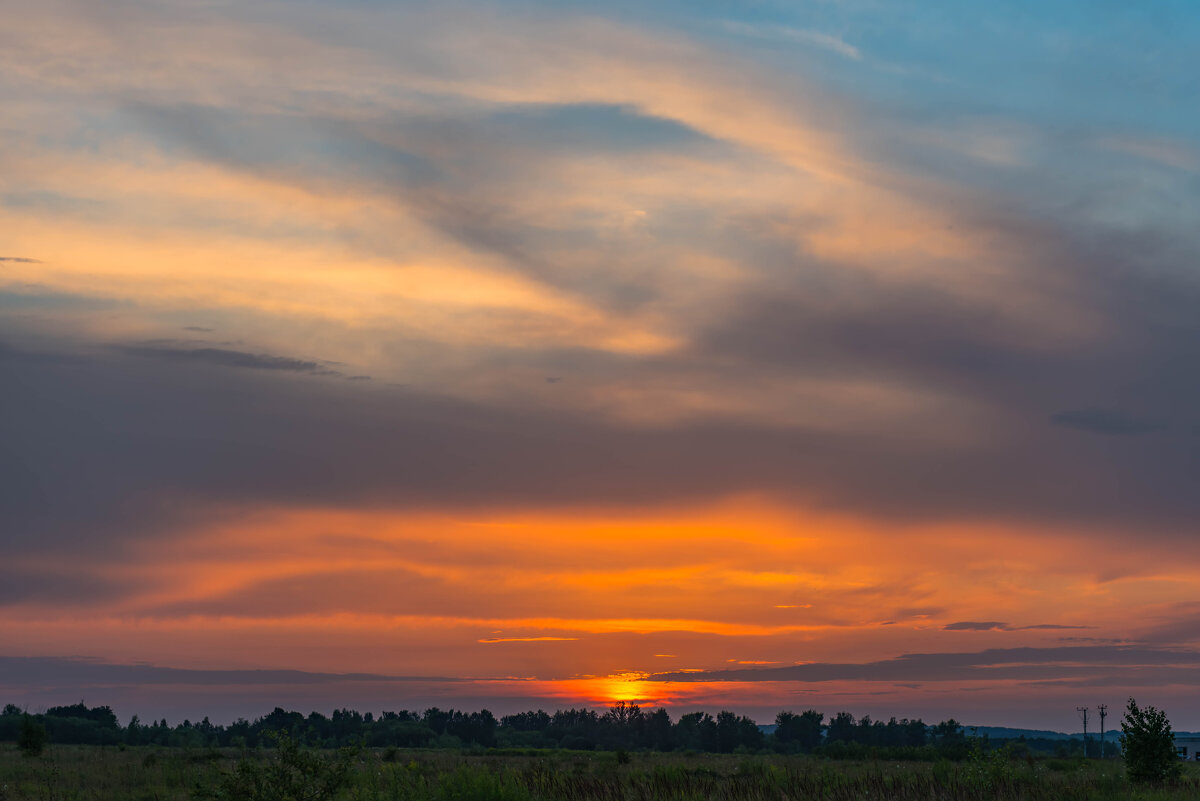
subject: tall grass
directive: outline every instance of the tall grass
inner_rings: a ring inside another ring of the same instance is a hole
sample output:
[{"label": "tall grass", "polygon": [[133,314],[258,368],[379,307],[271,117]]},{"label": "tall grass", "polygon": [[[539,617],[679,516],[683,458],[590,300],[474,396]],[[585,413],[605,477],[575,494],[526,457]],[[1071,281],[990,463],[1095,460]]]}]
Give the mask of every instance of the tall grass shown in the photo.
[{"label": "tall grass", "polygon": [[[337,796],[338,801],[760,801],[855,801],[866,798],[905,801],[1174,801],[1200,798],[1200,771],[1191,765],[1178,786],[1136,789],[1126,781],[1120,762],[981,758],[960,763],[841,762],[810,757],[659,754],[631,753],[624,762],[612,753],[572,752],[478,753],[398,749],[360,752],[346,785]],[[0,745],[0,801],[193,801],[212,788],[244,758],[266,762],[274,758],[272,751],[201,750],[52,745],[41,758],[22,757],[13,746]]]}]

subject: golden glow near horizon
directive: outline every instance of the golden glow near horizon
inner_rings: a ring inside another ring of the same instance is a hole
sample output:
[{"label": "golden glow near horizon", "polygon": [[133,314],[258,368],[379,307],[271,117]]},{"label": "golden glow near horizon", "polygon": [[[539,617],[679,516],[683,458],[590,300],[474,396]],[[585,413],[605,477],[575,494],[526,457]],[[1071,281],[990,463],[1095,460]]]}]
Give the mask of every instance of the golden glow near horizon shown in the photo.
[{"label": "golden glow near horizon", "polygon": [[[472,513],[456,515],[269,509],[122,554],[108,562],[53,560],[60,576],[102,574],[137,590],[65,615],[58,604],[23,603],[0,617],[0,634],[24,653],[36,654],[54,642],[65,642],[105,661],[144,660],[173,665],[211,664],[219,643],[224,667],[269,668],[282,664],[314,671],[443,677],[451,667],[497,696],[533,694],[556,703],[602,705],[614,701],[682,705],[747,694],[761,704],[789,704],[787,682],[664,682],[651,676],[832,662],[865,663],[947,648],[1057,646],[1065,633],[1088,639],[1100,614],[1106,635],[1137,630],[1148,611],[1167,608],[1182,586],[1200,579],[1195,567],[1143,572],[1130,566],[1130,550],[1112,546],[1080,562],[1090,537],[938,525],[883,529],[841,516],[802,514],[760,499],[749,498],[706,508],[639,514]],[[918,699],[963,682],[908,682],[884,681],[894,698]],[[806,689],[854,699],[857,684],[824,679]],[[994,630],[952,630],[961,621],[1005,621]],[[997,557],[993,543],[1002,537],[1011,553]],[[28,560],[21,566],[45,570],[51,563]]]},{"label": "golden glow near horizon", "polygon": [[[1118,79],[1070,86],[1004,73],[1016,92],[963,49],[975,37],[1009,53],[1007,27],[958,18],[970,36],[914,40],[898,18],[888,48],[855,4],[728,18],[700,8],[652,22],[600,5],[585,14],[556,6],[302,7],[262,0],[242,5],[15,0],[0,36],[0,366],[0,657],[211,671],[290,669],[336,675],[291,696],[320,706],[339,693],[363,703],[654,704],[765,709],[803,705],[881,714],[1042,714],[1059,694],[1101,691],[1112,705],[1139,687],[1186,699],[1200,644],[1194,443],[1200,390],[1181,367],[1200,358],[1194,308],[1196,130],[1168,80],[1141,75],[1164,95],[1129,94]],[[0,693],[36,700],[104,682],[44,687],[0,676]],[[216,698],[223,676],[195,673],[178,692]],[[1131,109],[1120,126],[1106,113],[1119,99]]]}]

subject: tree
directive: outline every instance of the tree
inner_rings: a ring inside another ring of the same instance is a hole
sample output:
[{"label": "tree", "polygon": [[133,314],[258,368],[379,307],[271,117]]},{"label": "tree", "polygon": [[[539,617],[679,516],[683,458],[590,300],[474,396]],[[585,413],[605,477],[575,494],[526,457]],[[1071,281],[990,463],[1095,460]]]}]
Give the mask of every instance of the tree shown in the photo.
[{"label": "tree", "polygon": [[664,751],[670,750],[674,747],[671,719],[666,709],[660,707],[646,716],[646,724],[645,728],[648,745],[655,750]]},{"label": "tree", "polygon": [[1131,696],[1121,725],[1122,733],[1120,737],[1128,777],[1136,783],[1161,783],[1177,779],[1181,772],[1180,762],[1175,749],[1173,732],[1164,712],[1150,705],[1141,710]]},{"label": "tree", "polygon": [[853,742],[855,738],[856,724],[852,715],[847,712],[839,712],[829,721],[826,738],[827,742]]},{"label": "tree", "polygon": [[824,715],[814,710],[808,710],[798,715],[789,711],[781,711],[776,718],[776,729],[774,733],[777,742],[789,750],[794,748],[804,751],[811,751],[820,745]]}]

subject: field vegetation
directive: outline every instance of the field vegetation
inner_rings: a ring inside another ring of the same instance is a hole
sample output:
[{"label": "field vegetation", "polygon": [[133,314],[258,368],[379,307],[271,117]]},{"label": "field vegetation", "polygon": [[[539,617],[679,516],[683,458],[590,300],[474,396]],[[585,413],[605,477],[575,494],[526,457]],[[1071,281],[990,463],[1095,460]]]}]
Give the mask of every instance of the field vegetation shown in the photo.
[{"label": "field vegetation", "polygon": [[49,746],[40,757],[23,756],[15,746],[0,747],[0,801],[285,801],[473,801],[567,801],[678,801],[712,799],[729,801],[891,799],[1081,801],[1167,801],[1200,798],[1200,772],[1192,764],[1173,782],[1155,787],[1130,784],[1121,761],[1020,757],[1007,750],[976,751],[964,761],[900,762],[885,760],[832,760],[811,755],[727,755],[723,754],[490,749],[384,749],[314,750],[292,744],[253,749],[169,748],[158,746]]},{"label": "field vegetation", "polygon": [[[685,715],[673,722],[663,709],[648,714],[620,703],[602,715],[589,710],[525,713],[498,721],[489,714],[428,710],[423,715],[386,713],[379,718],[341,710],[331,718],[278,711],[250,723],[241,721],[228,727],[186,723],[120,726],[109,707],[63,706],[32,716],[9,705],[0,719],[0,801],[472,801],[660,801],[699,799],[754,801],[882,799],[1079,801],[1192,799],[1200,797],[1200,765],[1183,763],[1174,756],[1170,726],[1159,709],[1140,709],[1132,699],[1121,729],[1126,758],[1088,759],[1082,754],[1039,755],[1024,739],[1000,744],[967,734],[954,720],[930,727],[917,721],[877,722],[840,713],[826,723],[818,712],[780,713],[770,733],[731,713]],[[547,745],[557,741],[581,744],[581,749]]]}]

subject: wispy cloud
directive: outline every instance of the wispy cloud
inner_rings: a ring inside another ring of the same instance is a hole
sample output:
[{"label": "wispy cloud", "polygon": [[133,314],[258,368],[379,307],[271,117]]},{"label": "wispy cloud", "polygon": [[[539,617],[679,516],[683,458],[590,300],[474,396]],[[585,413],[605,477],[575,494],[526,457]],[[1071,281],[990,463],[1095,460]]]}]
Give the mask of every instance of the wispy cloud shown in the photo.
[{"label": "wispy cloud", "polygon": [[544,642],[578,641],[580,639],[575,637],[536,636],[538,637],[494,637],[480,638],[477,642],[490,644],[501,643]]},{"label": "wispy cloud", "polygon": [[1094,627],[1088,626],[1053,624],[1038,624],[1018,626],[1014,626],[1004,622],[994,621],[959,621],[945,624],[941,630],[950,631],[1018,631],[1054,630],[1086,629]]},{"label": "wispy cloud", "polygon": [[319,684],[349,682],[455,682],[464,680],[456,677],[405,676],[365,673],[326,673],[296,670],[236,670],[180,668],[141,664],[123,664],[82,657],[22,657],[0,656],[6,681],[13,685],[40,682],[69,684],[73,686],[86,686],[101,683],[132,685],[248,685]]},{"label": "wispy cloud", "polygon": [[342,373],[321,362],[278,356],[207,347],[173,347],[158,345],[116,345],[113,350],[126,354],[174,362],[204,364],[245,369],[307,373],[320,376],[343,377]]},{"label": "wispy cloud", "polygon": [[722,26],[727,30],[736,34],[758,38],[797,43],[813,46],[830,51],[854,60],[860,60],[862,55],[859,49],[836,36],[816,30],[797,28],[784,25],[760,23],[756,24],[733,21],[725,21]]},{"label": "wispy cloud", "polygon": [[1151,670],[1159,679],[1176,683],[1194,684],[1200,681],[1195,671],[1200,662],[1200,652],[1190,649],[1129,645],[1073,646],[998,648],[974,652],[916,653],[868,663],[811,663],[776,668],[726,669],[697,672],[670,672],[653,674],[647,680],[689,682],[758,682],[769,681],[812,682],[855,681],[888,682],[920,680],[930,682],[989,680],[1050,681],[1100,681],[1119,686],[1122,681],[1140,683],[1146,680],[1147,665],[1161,666]]}]

